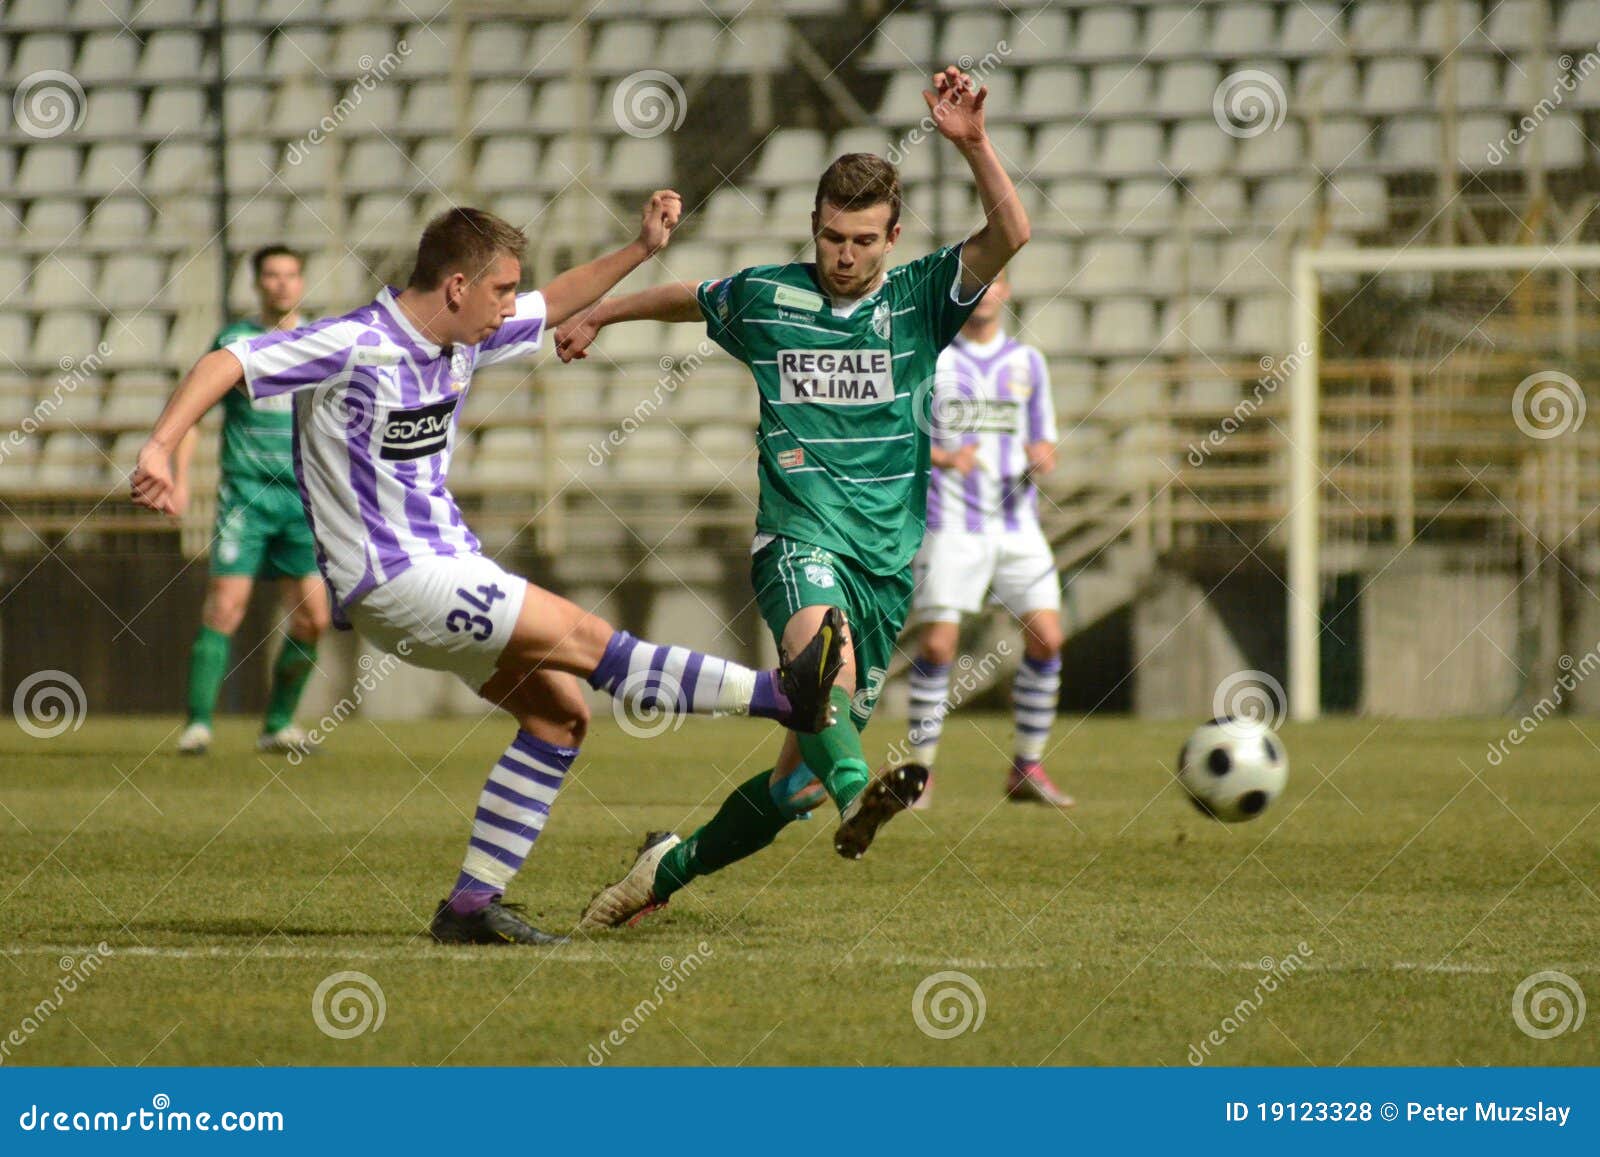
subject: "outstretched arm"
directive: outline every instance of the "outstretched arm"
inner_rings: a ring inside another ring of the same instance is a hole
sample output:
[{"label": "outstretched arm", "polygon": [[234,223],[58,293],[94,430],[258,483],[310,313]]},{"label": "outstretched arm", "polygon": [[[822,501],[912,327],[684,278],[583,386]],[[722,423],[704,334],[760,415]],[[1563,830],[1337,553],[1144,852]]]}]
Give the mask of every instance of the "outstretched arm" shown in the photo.
[{"label": "outstretched arm", "polygon": [[557,354],[563,362],[582,359],[600,330],[607,325],[634,320],[653,320],[669,322],[697,322],[703,320],[697,297],[697,282],[668,283],[625,296],[602,300],[595,307],[558,329],[555,336]]},{"label": "outstretched arm", "polygon": [[988,284],[1030,238],[1030,223],[1016,190],[986,133],[984,109],[988,88],[975,88],[971,78],[952,65],[933,77],[934,91],[922,92],[939,132],[956,146],[971,169],[985,215],[985,225],[963,244],[961,292],[966,297]]},{"label": "outstretched arm", "polygon": [[200,359],[177,387],[157,421],[151,436],[140,452],[136,469],[131,478],[131,497],[136,504],[161,512],[175,515],[183,513],[175,495],[178,482],[174,475],[172,458],[176,450],[205,413],[244,380],[244,369],[238,357],[226,349],[211,351]]},{"label": "outstretched arm", "polygon": [[681,216],[682,204],[678,193],[662,189],[653,194],[645,206],[638,236],[626,246],[559,274],[541,289],[546,305],[546,324],[555,327],[592,305],[647,259],[666,245]]}]

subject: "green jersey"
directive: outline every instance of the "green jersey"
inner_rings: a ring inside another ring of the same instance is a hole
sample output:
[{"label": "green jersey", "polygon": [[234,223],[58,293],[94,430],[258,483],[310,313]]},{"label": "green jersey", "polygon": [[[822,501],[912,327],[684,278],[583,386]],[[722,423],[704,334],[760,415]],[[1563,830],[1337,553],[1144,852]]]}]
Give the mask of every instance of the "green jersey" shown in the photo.
[{"label": "green jersey", "polygon": [[895,575],[908,568],[924,536],[930,462],[929,413],[938,353],[955,337],[981,294],[961,301],[959,245],[892,269],[877,290],[845,307],[834,307],[810,263],[752,267],[699,287],[697,297],[711,339],[750,368],[760,394],[757,530],[845,555],[874,575]]},{"label": "green jersey", "polygon": [[[223,400],[223,421],[221,439],[220,472],[223,482],[279,483],[295,489],[292,443],[293,437],[292,395],[288,394],[253,401],[243,389],[230,390]],[[252,319],[241,319],[230,324],[219,333],[211,348],[215,351],[234,341],[266,332],[265,328]]]}]

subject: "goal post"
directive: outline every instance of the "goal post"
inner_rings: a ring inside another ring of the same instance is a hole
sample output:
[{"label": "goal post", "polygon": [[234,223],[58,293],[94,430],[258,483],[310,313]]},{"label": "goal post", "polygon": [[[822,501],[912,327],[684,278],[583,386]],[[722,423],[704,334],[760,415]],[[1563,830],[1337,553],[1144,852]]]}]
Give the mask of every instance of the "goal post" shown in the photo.
[{"label": "goal post", "polygon": [[1327,478],[1318,459],[1322,438],[1324,365],[1323,338],[1329,325],[1322,314],[1326,280],[1335,275],[1365,276],[1507,274],[1519,285],[1537,273],[1566,275],[1576,283],[1582,271],[1600,269],[1600,244],[1554,245],[1322,249],[1296,248],[1291,261],[1291,341],[1309,353],[1298,361],[1291,375],[1286,519],[1288,707],[1294,720],[1312,720],[1320,716],[1322,635],[1321,612],[1323,527],[1321,489]]}]

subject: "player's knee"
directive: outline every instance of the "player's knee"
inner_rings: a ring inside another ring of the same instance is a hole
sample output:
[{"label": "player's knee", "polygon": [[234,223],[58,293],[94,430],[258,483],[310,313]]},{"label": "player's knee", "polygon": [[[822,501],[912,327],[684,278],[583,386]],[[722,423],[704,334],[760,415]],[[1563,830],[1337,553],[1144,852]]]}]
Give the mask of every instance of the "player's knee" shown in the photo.
[{"label": "player's knee", "polygon": [[303,604],[290,614],[289,630],[295,637],[307,642],[315,642],[330,628],[330,617],[327,607]]},{"label": "player's knee", "polygon": [[957,648],[957,634],[952,631],[929,629],[924,632],[920,646],[921,657],[930,664],[947,665],[954,661]]},{"label": "player's knee", "polygon": [[208,629],[231,636],[238,628],[244,616],[247,604],[247,598],[226,590],[213,590],[207,594],[202,611],[202,621]]},{"label": "player's knee", "polygon": [[809,768],[802,764],[787,774],[774,770],[769,779],[771,798],[778,809],[787,819],[794,820],[803,817],[827,800],[827,795],[823,786]]},{"label": "player's knee", "polygon": [[1059,624],[1050,622],[1034,623],[1024,634],[1024,646],[1028,657],[1037,661],[1043,661],[1056,657],[1062,648],[1064,641]]}]

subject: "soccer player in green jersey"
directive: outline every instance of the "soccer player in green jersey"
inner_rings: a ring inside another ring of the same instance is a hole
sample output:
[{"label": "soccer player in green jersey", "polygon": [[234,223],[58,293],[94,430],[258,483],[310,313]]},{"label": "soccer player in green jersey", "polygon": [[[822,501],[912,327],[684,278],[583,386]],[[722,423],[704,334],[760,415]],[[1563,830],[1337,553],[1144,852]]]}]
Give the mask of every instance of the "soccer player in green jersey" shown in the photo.
[{"label": "soccer player in green jersey", "polygon": [[[278,578],[287,616],[287,630],[273,666],[268,702],[257,747],[264,752],[303,749],[306,739],[292,718],[315,663],[317,643],[330,624],[325,586],[316,561],[316,548],[293,471],[291,395],[252,401],[243,391],[229,391],[223,401],[219,498],[201,626],[191,651],[186,726],[177,741],[180,753],[203,754],[211,743],[214,706],[228,669],[231,640],[243,617],[257,578]],[[304,290],[302,256],[286,246],[274,245],[259,250],[251,257],[260,308],[257,317],[233,321],[218,334],[211,349],[272,330],[292,330],[302,325],[299,309]],[[198,433],[190,430],[175,456],[176,501],[179,512],[188,504],[190,466]]]},{"label": "soccer player in green jersey", "polygon": [[828,607],[843,609],[848,637],[843,671],[834,689],[839,722],[815,735],[788,734],[775,765],[737,788],[711,820],[682,842],[672,833],[650,833],[626,877],[600,892],[583,915],[584,927],[616,926],[658,907],[689,882],[769,845],[783,827],[831,798],[841,813],[834,849],[849,859],[864,855],[880,826],[916,800],[926,782],[927,768],[909,763],[871,775],[860,739],[882,686],[913,592],[911,564],[923,538],[930,459],[928,411],[938,353],[956,336],[988,284],[1029,238],[1029,220],[984,128],[986,91],[953,66],[936,75],[925,98],[932,122],[968,162],[986,215],[985,225],[965,241],[893,269],[885,269],[900,232],[901,189],[895,166],[869,153],[841,156],[821,176],[812,218],[816,262],[756,267],[698,285],[684,282],[604,301],[556,334],[562,360],[581,357],[604,325],[639,319],[705,323],[710,338],[748,366],[760,392],[759,503],[751,569],[758,606],[778,642],[792,652],[816,631]]}]

